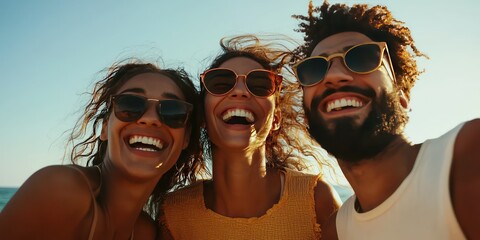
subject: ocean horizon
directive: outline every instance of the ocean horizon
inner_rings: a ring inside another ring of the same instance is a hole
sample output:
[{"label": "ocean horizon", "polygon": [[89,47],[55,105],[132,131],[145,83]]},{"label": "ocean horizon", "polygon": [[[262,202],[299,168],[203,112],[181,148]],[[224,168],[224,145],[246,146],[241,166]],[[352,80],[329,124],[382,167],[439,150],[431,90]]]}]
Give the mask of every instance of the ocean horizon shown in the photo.
[{"label": "ocean horizon", "polygon": [[18,187],[0,187],[0,210],[1,212],[3,208],[10,199],[15,193],[18,189]]},{"label": "ocean horizon", "polygon": [[[18,187],[0,187],[0,211],[1,211],[10,199],[16,192],[18,189]],[[351,188],[347,186],[333,185],[333,186],[339,195],[343,203],[348,197],[350,197],[353,193],[353,192]]]}]

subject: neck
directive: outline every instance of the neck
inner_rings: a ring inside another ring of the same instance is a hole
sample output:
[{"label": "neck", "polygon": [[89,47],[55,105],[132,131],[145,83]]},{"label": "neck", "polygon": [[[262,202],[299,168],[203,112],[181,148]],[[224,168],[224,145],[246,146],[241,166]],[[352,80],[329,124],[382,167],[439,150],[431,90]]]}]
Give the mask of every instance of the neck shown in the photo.
[{"label": "neck", "polygon": [[103,198],[102,204],[109,222],[114,230],[120,234],[120,237],[123,234],[130,237],[134,225],[143,210],[144,203],[146,203],[156,184],[160,180],[161,176],[152,180],[144,181],[133,181],[124,175],[126,174],[115,170],[115,168],[107,163],[109,162],[104,162],[101,167],[102,169],[102,187],[100,197]]},{"label": "neck", "polygon": [[280,196],[280,180],[279,171],[266,168],[265,148],[264,147],[250,154],[248,152],[218,151],[214,151],[213,158],[213,180],[211,184],[206,186],[205,196],[207,207],[220,214],[231,217],[257,217],[262,215],[278,201]]},{"label": "neck", "polygon": [[339,165],[354,191],[362,212],[368,211],[376,207],[385,201],[388,197],[392,195],[412,170],[420,146],[414,146],[410,143],[402,136],[398,136],[395,140],[385,147],[381,152],[371,159],[364,159],[354,163],[338,160]]}]

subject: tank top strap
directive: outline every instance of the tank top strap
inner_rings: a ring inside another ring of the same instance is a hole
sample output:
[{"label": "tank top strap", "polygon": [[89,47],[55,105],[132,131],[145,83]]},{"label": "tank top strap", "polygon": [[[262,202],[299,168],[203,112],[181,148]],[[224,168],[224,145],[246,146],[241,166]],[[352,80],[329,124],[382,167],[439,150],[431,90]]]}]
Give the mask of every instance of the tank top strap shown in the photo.
[{"label": "tank top strap", "polygon": [[284,188],[286,193],[290,193],[300,198],[304,198],[307,200],[309,196],[313,194],[313,190],[319,178],[319,175],[311,175],[288,169],[284,170],[285,176],[285,184]]},{"label": "tank top strap", "polygon": [[[88,186],[91,196],[93,208],[93,218],[92,223],[90,229],[88,240],[94,239],[93,238],[93,237],[96,227],[98,211],[97,208],[96,197],[95,197],[99,192],[101,188],[101,181],[99,186],[97,189],[93,190],[89,180],[85,173],[77,167],[72,165],[67,165],[67,167],[69,167],[77,171],[83,177],[85,181]],[[100,178],[101,179],[101,170],[99,166],[95,165],[99,172]],[[132,234],[132,240],[133,238],[133,232]]]}]

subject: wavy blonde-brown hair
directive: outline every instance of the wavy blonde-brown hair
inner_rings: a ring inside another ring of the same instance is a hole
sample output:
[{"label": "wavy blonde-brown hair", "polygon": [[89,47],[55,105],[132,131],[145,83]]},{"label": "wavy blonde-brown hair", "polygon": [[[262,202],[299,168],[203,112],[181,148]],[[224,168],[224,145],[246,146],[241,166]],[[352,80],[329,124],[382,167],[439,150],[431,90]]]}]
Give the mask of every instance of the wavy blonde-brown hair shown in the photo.
[{"label": "wavy blonde-brown hair", "polygon": [[[305,126],[297,123],[297,119],[302,118],[303,114],[301,102],[299,99],[299,88],[286,68],[286,64],[291,61],[291,52],[285,44],[281,44],[281,40],[287,40],[287,38],[271,36],[262,38],[252,35],[243,35],[234,37],[224,38],[220,41],[221,53],[215,58],[207,69],[218,68],[221,64],[230,59],[237,57],[244,57],[249,58],[259,63],[263,68],[277,73],[283,76],[282,89],[278,88],[275,94],[276,98],[276,108],[281,110],[281,116],[280,128],[276,131],[272,131],[266,140],[266,149],[267,167],[276,168],[288,168],[301,171],[311,167],[311,162],[318,163],[313,165],[319,169],[327,163],[325,152],[316,145],[310,138]],[[203,129],[201,139],[206,159],[212,159],[212,146],[205,129]],[[203,107],[206,92],[205,88],[201,85],[200,97],[201,107]],[[292,43],[288,41],[285,43]]]}]

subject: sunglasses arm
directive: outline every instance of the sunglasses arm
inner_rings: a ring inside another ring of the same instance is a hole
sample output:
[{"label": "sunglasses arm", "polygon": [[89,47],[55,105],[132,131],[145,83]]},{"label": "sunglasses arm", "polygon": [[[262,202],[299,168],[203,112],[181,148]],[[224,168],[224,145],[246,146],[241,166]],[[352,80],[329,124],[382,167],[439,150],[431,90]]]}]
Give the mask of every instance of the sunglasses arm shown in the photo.
[{"label": "sunglasses arm", "polygon": [[395,84],[396,82],[396,80],[395,75],[393,71],[393,66],[390,59],[389,60],[388,56],[382,58],[382,62],[389,76],[393,81]]}]

